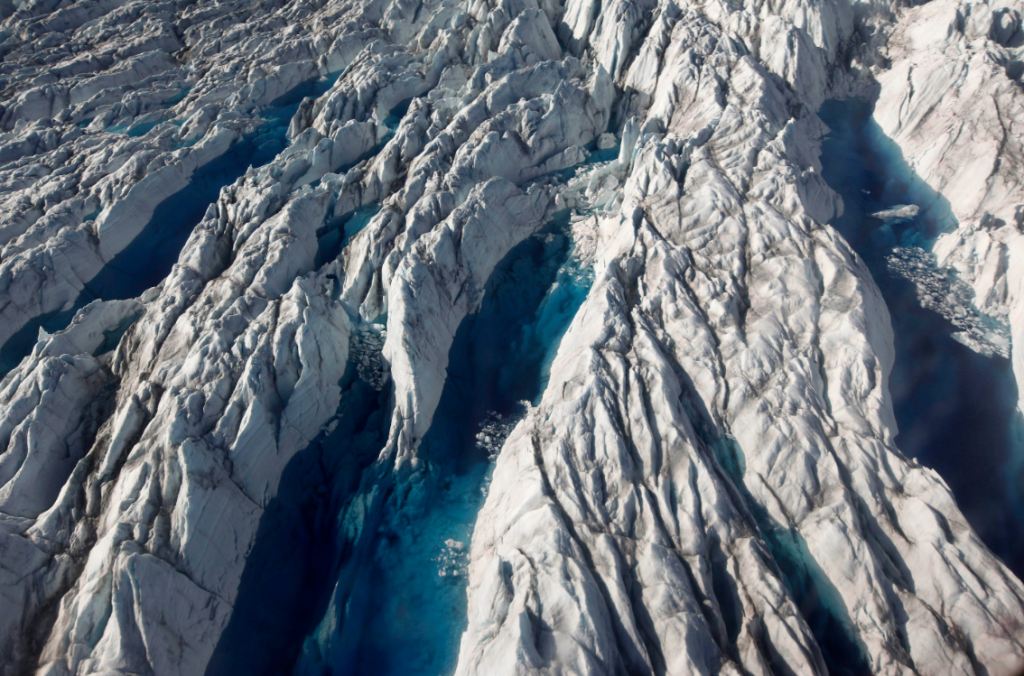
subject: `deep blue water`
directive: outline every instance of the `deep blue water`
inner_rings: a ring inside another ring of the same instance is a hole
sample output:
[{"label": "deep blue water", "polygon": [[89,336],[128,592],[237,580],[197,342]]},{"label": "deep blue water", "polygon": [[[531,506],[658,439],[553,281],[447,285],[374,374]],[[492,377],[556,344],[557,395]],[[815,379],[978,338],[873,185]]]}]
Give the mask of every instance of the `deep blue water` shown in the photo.
[{"label": "deep blue water", "polygon": [[318,96],[331,86],[336,77],[303,83],[260,112],[265,121],[254,131],[238,141],[224,154],[195,171],[189,184],[157,206],[151,219],[133,241],[113,258],[85,287],[71,310],[49,313],[31,321],[0,348],[0,378],[21,361],[35,345],[40,326],[51,333],[64,329],[79,309],[95,299],[111,300],[133,298],[162,281],[169,274],[190,234],[217,198],[222,188],[235,182],[251,166],[261,166],[273,160],[287,145],[286,129],[304,96]]},{"label": "deep blue water", "polygon": [[[1024,577],[1024,483],[1021,473],[1024,457],[1020,415],[1016,410],[1017,390],[1008,358],[982,356],[950,337],[957,329],[944,317],[920,305],[912,283],[889,271],[885,258],[897,244],[915,244],[927,248],[949,217],[948,204],[915,180],[895,144],[886,138],[871,117],[871,105],[860,100],[826,102],[818,114],[831,130],[822,147],[823,176],[829,185],[844,198],[845,214],[832,223],[866,262],[887,304],[892,320],[896,358],[890,384],[899,431],[896,441],[902,452],[937,470],[950,487],[964,515],[986,544],[1020,577]],[[916,204],[926,207],[917,217],[903,223],[887,224],[869,214],[901,204]]]},{"label": "deep blue water", "polygon": [[315,259],[315,264],[317,268],[332,260],[336,259],[354,236],[364,228],[380,210],[380,203],[373,203],[361,208],[333,218],[328,218],[326,224],[317,231],[318,249]]},{"label": "deep blue water", "polygon": [[471,534],[484,497],[494,454],[529,402],[540,396],[553,353],[590,287],[591,276],[571,254],[567,212],[541,233],[516,247],[498,266],[487,285],[481,310],[462,321],[449,354],[448,377],[430,429],[421,442],[420,455],[428,470],[392,487],[364,550],[343,555],[334,598],[316,632],[311,632],[293,673],[300,674],[437,676],[454,671],[460,637],[466,622],[466,566]]}]

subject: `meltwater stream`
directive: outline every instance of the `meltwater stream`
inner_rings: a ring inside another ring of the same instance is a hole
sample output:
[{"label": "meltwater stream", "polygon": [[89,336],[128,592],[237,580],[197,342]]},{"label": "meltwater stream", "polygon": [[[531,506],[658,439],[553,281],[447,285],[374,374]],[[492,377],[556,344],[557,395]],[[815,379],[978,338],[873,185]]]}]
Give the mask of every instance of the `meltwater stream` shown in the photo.
[{"label": "meltwater stream", "polygon": [[307,675],[440,676],[454,671],[460,637],[466,625],[466,570],[470,541],[478,510],[482,506],[494,456],[509,431],[543,389],[551,359],[590,286],[591,274],[572,254],[572,241],[568,233],[568,213],[564,213],[544,230],[513,249],[492,274],[480,310],[462,322],[449,353],[448,377],[430,429],[421,442],[419,456],[428,468],[409,481],[400,481],[386,500],[377,523],[373,524],[367,551],[342,562],[332,598],[317,629],[307,638],[293,673]]},{"label": "meltwater stream", "polygon": [[[885,137],[871,116],[871,105],[860,100],[828,101],[818,113],[831,130],[823,142],[821,159],[825,181],[844,198],[844,214],[833,223],[866,263],[887,304],[892,320],[896,358],[889,384],[899,430],[896,443],[903,453],[936,470],[951,488],[962,512],[984,542],[1020,577],[1024,577],[1024,443],[1021,416],[1016,407],[1017,389],[1008,358],[981,355],[953,337],[964,328],[953,324],[932,301],[923,308],[916,285],[906,277],[908,256],[915,256],[918,268],[943,281],[945,273],[927,269],[929,261],[925,253],[942,226],[949,222],[948,205],[913,176],[895,145]],[[922,208],[916,215],[900,217],[884,213],[910,204]],[[980,317],[976,323],[981,325],[989,321]]]}]

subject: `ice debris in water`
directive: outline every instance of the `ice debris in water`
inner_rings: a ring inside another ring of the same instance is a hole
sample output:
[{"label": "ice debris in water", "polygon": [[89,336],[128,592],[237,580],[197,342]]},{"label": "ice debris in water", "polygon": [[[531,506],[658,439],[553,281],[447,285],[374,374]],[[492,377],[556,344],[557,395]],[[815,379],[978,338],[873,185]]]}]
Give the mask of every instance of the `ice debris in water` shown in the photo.
[{"label": "ice debris in water", "polygon": [[984,355],[1010,358],[1010,328],[999,319],[983,315],[974,305],[975,290],[949,269],[938,267],[934,255],[919,247],[895,247],[886,258],[887,265],[893,273],[909,281],[914,285],[917,297],[922,307],[934,311],[949,320],[958,330],[952,334],[954,338],[968,347]]},{"label": "ice debris in water", "polygon": [[353,333],[350,346],[351,357],[355,362],[358,376],[374,389],[379,390],[384,387],[387,377],[387,372],[381,356],[381,351],[386,340],[387,333],[382,325],[369,325],[361,328]]},{"label": "ice debris in water", "polygon": [[892,224],[910,220],[917,216],[920,211],[920,207],[916,205],[898,205],[890,209],[879,211],[871,214],[871,216]]},{"label": "ice debris in water", "polygon": [[468,564],[467,549],[465,543],[449,538],[444,541],[444,548],[441,554],[437,557],[438,569],[437,576],[444,577],[457,577],[465,575],[468,569]]},{"label": "ice debris in water", "polygon": [[[522,418],[522,414],[502,415],[492,411],[487,416],[476,436],[476,443],[487,455],[492,462],[496,459],[504,442],[517,422]],[[523,401],[518,404],[524,412],[529,410],[530,402]]]}]

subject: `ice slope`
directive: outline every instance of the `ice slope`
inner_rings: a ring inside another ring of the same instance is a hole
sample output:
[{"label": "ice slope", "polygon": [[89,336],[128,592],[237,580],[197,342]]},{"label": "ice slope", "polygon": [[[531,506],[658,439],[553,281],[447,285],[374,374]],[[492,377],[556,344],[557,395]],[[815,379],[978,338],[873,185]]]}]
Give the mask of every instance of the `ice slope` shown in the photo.
[{"label": "ice slope", "polygon": [[[492,274],[513,250],[569,208],[575,250],[592,268],[593,282],[565,332],[549,333],[543,389],[500,447],[468,547],[466,623],[453,663],[461,674],[1009,674],[1024,660],[1024,588],[969,527],[940,475],[899,453],[888,381],[895,357],[888,310],[866,266],[831,225],[842,204],[821,178],[819,106],[831,97],[878,94],[875,116],[926,185],[952,205],[964,245],[937,244],[943,264],[1016,247],[1016,235],[983,248],[1014,221],[1016,83],[1019,9],[935,2],[909,9],[883,3],[582,0],[149,2],[32,0],[3,6],[0,135],[0,342],[48,324],[35,343],[15,350],[0,390],[0,599],[0,657],[4,674],[231,674],[230,651],[218,650],[245,587],[247,560],[259,549],[287,467],[313,448],[337,468],[326,505],[340,577],[317,610],[342,608],[411,490],[446,480],[426,451],[461,325],[482,307]],[[388,394],[379,454],[352,443],[324,443],[359,387],[343,387],[351,359],[369,359],[360,336],[382,325],[382,372],[368,377]],[[201,217],[171,227],[180,244],[153,250],[170,216],[218,160],[229,164]],[[125,255],[177,261],[154,287],[130,292],[102,283]],[[1014,306],[1019,279],[989,274],[963,267],[985,309]],[[997,139],[964,160],[969,134],[944,141],[922,122],[936,111]],[[354,640],[328,611],[305,646],[342,646]],[[995,167],[980,184],[943,178],[973,164]],[[999,96],[943,96],[958,81]],[[951,78],[944,68],[976,69],[987,77]],[[1015,337],[1023,315],[1008,309]]]}]

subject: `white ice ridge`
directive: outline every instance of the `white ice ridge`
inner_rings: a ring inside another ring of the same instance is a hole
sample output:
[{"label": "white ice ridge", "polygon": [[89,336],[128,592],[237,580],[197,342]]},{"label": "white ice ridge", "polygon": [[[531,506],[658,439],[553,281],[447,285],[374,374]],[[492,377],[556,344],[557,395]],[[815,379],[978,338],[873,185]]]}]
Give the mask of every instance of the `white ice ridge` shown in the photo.
[{"label": "white ice ridge", "polygon": [[[872,674],[1003,676],[1024,663],[1024,587],[973,534],[939,475],[900,454],[887,381],[894,357],[888,311],[864,264],[828,223],[842,207],[820,176],[818,106],[829,97],[880,91],[874,116],[930,190],[949,203],[961,227],[938,243],[935,253],[972,285],[981,309],[1009,314],[1014,336],[1024,338],[1022,288],[1020,89],[1023,7],[935,0],[922,6],[843,0],[421,0],[215,0],[200,3],[109,0],[0,2],[0,344],[32,322],[79,305],[84,289],[210,161],[253,144],[274,123],[289,145],[223,188],[192,231],[168,277],[133,300],[94,300],[64,330],[45,333],[0,384],[0,675],[203,674],[230,618],[262,515],[275,496],[285,467],[336,414],[354,328],[386,317],[391,421],[388,442],[339,520],[354,542],[390,492],[376,488],[415,480],[425,472],[418,448],[438,406],[456,329],[479,306],[489,276],[508,251],[568,207],[595,214],[575,231],[594,269],[594,285],[559,347],[544,394],[503,444],[469,549],[469,623],[459,647],[457,674],[826,674],[828,658],[804,611],[828,614],[853,660]],[[376,204],[381,209],[330,258],[318,238],[349,214]],[[567,182],[564,171],[617,144],[618,157]],[[282,95],[309,93],[279,120]],[[1024,383],[1024,356],[1014,351],[1017,379]]]}]

